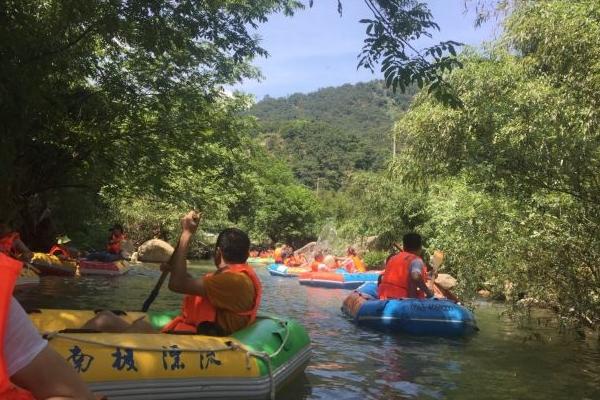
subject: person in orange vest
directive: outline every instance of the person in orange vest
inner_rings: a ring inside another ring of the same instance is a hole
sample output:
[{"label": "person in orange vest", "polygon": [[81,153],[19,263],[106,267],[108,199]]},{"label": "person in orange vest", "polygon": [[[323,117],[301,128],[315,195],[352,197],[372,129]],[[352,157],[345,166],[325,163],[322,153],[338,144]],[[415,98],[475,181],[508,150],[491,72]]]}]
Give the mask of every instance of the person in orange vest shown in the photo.
[{"label": "person in orange vest", "polygon": [[315,254],[314,259],[310,265],[310,268],[312,272],[318,272],[319,270],[319,266],[323,264],[324,256],[322,252],[319,252]]},{"label": "person in orange vest", "polygon": [[271,249],[267,249],[263,248],[260,250],[259,257],[262,258],[268,258],[273,256],[273,250]]},{"label": "person in orange vest", "polygon": [[86,259],[89,260],[105,262],[112,262],[120,260],[124,258],[122,255],[122,243],[126,238],[122,225],[118,224],[114,224],[114,226],[109,229],[110,235],[106,247],[106,251],[93,252],[87,255]]},{"label": "person in orange vest", "polygon": [[7,400],[18,400],[51,399],[57,398],[64,399],[92,400],[96,398],[77,374],[60,355],[50,348],[34,326],[21,306],[12,296],[14,285],[22,267],[22,263],[0,253],[0,399]]},{"label": "person in orange vest", "polygon": [[56,256],[62,260],[75,260],[80,256],[80,252],[76,249],[70,246],[66,245],[71,242],[69,237],[65,235],[61,235],[57,237],[57,243],[49,250],[48,254]]},{"label": "person in orange vest", "polygon": [[361,273],[366,271],[365,265],[363,261],[358,255],[356,251],[352,246],[347,248],[346,258],[341,258],[341,264],[348,272],[352,273],[357,272],[361,272]]},{"label": "person in orange vest", "polygon": [[282,264],[289,255],[288,246],[287,244],[281,244],[283,245],[278,245],[273,253],[273,258],[275,259],[275,263],[280,264]]},{"label": "person in orange vest", "polygon": [[108,241],[107,248],[107,252],[111,254],[120,255],[122,250],[121,244],[126,239],[122,225],[118,224],[114,224],[114,225],[109,231],[111,234]]},{"label": "person in orange vest", "polygon": [[9,225],[4,222],[0,222],[0,252],[11,257],[19,259],[23,261],[30,261],[34,254],[31,251],[23,242],[20,238],[20,234],[12,230],[11,230]]},{"label": "person in orange vest", "polygon": [[425,264],[421,258],[422,248],[422,239],[420,235],[416,233],[409,233],[403,236],[403,248],[401,252],[389,258],[386,264],[385,270],[381,277],[378,290],[380,299],[415,298],[433,297],[433,292],[426,286],[427,276],[427,269]]},{"label": "person in orange vest", "polygon": [[306,259],[303,254],[294,254],[293,248],[290,246],[288,246],[289,250],[288,251],[287,256],[284,260],[284,264],[287,266],[292,267],[298,267],[306,263]]},{"label": "person in orange vest", "polygon": [[334,255],[328,255],[323,258],[323,263],[318,266],[319,271],[326,272],[335,272],[339,267],[339,265]]},{"label": "person in orange vest", "polygon": [[[262,286],[253,269],[246,263],[249,252],[250,241],[246,233],[236,228],[225,229],[218,235],[215,247],[214,259],[217,271],[195,279],[188,274],[186,258],[191,240],[198,227],[200,217],[194,212],[190,212],[181,221],[182,231],[178,244],[169,263],[161,266],[162,271],[170,270],[169,289],[175,292],[185,294],[181,314],[163,328],[163,332],[189,332],[222,336],[229,335],[250,325],[255,321],[262,295]],[[130,324],[109,311],[105,311],[98,314],[84,325],[83,328],[115,332],[147,332],[152,330],[147,322],[139,320]]]}]

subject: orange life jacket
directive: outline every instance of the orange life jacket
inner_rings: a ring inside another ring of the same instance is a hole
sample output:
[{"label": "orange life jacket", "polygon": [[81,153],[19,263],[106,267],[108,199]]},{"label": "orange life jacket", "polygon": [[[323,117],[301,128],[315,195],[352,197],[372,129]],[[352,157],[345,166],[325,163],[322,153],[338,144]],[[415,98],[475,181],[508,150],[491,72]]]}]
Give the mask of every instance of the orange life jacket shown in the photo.
[{"label": "orange life jacket", "polygon": [[109,253],[116,254],[120,254],[121,252],[121,242],[125,239],[125,235],[123,234],[112,234],[110,243],[107,244],[107,250]]},{"label": "orange life jacket", "polygon": [[357,256],[351,256],[352,262],[353,260],[354,267],[357,272],[365,272],[366,270],[365,264],[361,258]]},{"label": "orange life jacket", "polygon": [[66,258],[74,258],[70,252],[69,252],[68,248],[62,245],[56,244],[50,249],[49,254],[52,255],[60,255]]},{"label": "orange life jacket", "polygon": [[[387,263],[378,290],[380,300],[390,299],[405,298],[409,297],[409,288],[411,284],[410,267],[411,262],[421,258],[411,253],[405,252],[401,252],[390,258]],[[427,271],[424,264],[421,272],[424,283],[427,275]],[[417,298],[425,298],[425,293],[417,289]]]},{"label": "orange life jacket", "polygon": [[275,263],[283,263],[283,248],[281,247],[279,247],[274,250],[274,254],[273,255]]},{"label": "orange life jacket", "polygon": [[4,254],[0,254],[0,399],[7,400],[30,400],[35,398],[30,393],[22,389],[15,387],[10,381],[5,363],[4,350],[4,337],[6,333],[7,322],[10,311],[10,307],[13,289],[22,267],[22,263],[9,257]]},{"label": "orange life jacket", "polygon": [[[163,328],[162,332],[197,332],[198,325],[204,322],[215,322],[218,310],[212,304],[207,297],[193,295],[186,295],[184,298],[181,315],[172,320],[168,325]],[[262,296],[262,286],[259,279],[253,269],[246,264],[234,264],[223,268],[220,273],[245,273],[251,280],[255,289],[254,306],[249,310],[235,313],[240,316],[249,316],[250,318],[248,325],[252,324],[255,320]],[[214,274],[207,274],[208,277]]]},{"label": "orange life jacket", "polygon": [[15,240],[20,239],[20,237],[19,233],[15,232],[10,232],[0,238],[0,253],[2,253],[9,256],[13,256],[14,255],[13,248],[14,242]]},{"label": "orange life jacket", "polygon": [[320,262],[316,260],[315,260],[311,263],[310,267],[312,272],[318,272],[319,266],[322,262]]},{"label": "orange life jacket", "polygon": [[300,266],[302,263],[302,261],[299,256],[293,255],[291,255],[284,260],[284,264],[287,266],[293,267]]}]

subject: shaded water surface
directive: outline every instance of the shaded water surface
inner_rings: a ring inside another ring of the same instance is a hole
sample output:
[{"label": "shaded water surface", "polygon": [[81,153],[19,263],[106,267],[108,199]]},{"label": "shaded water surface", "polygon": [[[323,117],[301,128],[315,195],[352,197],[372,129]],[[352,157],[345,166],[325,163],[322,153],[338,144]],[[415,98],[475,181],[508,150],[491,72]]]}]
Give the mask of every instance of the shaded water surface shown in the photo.
[{"label": "shaded water surface", "polygon": [[[270,277],[264,268],[258,267],[257,271],[264,285],[262,310],[297,319],[307,328],[313,342],[313,357],[305,375],[286,388],[277,398],[286,399],[591,399],[600,399],[600,344],[593,340],[584,340],[572,334],[561,334],[544,319],[534,321],[528,326],[522,326],[498,316],[501,310],[498,306],[483,304],[476,309],[476,316],[481,332],[469,339],[424,338],[388,335],[355,327],[339,310],[346,291],[303,287],[295,279]],[[18,297],[26,307],[87,309],[96,308],[138,310],[161,274],[156,268],[140,266],[126,276],[115,278],[94,277],[82,278],[44,277],[39,287],[18,293]],[[158,310],[179,309],[181,296],[169,292],[165,286],[151,309]],[[213,269],[209,265],[192,264],[192,272],[198,274]]]}]

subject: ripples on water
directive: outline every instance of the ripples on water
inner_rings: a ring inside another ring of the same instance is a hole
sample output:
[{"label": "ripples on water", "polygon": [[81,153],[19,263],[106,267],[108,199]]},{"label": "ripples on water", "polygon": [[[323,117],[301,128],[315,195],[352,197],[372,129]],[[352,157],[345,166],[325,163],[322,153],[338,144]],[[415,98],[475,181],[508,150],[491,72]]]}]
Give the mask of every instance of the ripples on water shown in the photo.
[{"label": "ripples on water", "polygon": [[[539,399],[600,399],[600,344],[596,341],[585,341],[568,334],[560,334],[551,326],[519,327],[513,322],[498,316],[501,309],[491,304],[481,304],[475,314],[482,332],[468,339],[423,338],[384,334],[359,328],[346,319],[339,308],[347,291],[304,287],[299,285],[296,279],[270,277],[264,268],[256,268],[265,288],[261,310],[297,319],[307,328],[313,343],[313,358],[304,375],[285,389],[278,397],[284,399]],[[18,298],[28,307],[88,309],[94,308],[138,310],[161,274],[155,267],[138,267],[126,276],[115,278],[94,277],[74,278],[44,277],[39,287],[18,294]],[[169,292],[166,284],[151,309],[158,310],[179,309],[182,296]],[[213,269],[206,265],[193,265],[193,272],[198,274]]]}]

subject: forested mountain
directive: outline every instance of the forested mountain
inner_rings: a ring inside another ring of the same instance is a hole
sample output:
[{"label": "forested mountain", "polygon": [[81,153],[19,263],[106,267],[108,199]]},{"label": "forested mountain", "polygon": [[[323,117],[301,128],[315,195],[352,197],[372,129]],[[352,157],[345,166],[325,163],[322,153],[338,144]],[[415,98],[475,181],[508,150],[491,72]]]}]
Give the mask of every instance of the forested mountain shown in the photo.
[{"label": "forested mountain", "polygon": [[394,94],[385,88],[382,81],[372,81],[367,83],[349,84],[338,87],[325,88],[309,94],[294,94],[284,98],[276,98],[266,97],[251,108],[249,113],[257,118],[258,126],[255,134],[266,146],[271,153],[288,161],[297,177],[306,185],[313,188],[338,189],[347,175],[354,170],[376,170],[382,167],[385,161],[391,155],[391,140],[390,131],[394,120],[407,109],[413,94]]}]

